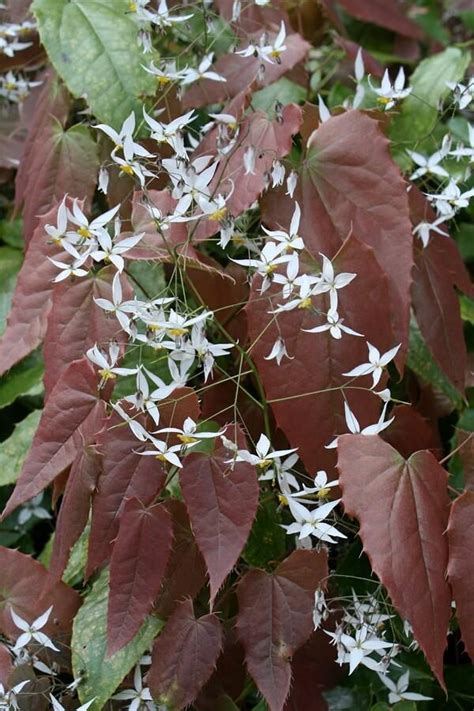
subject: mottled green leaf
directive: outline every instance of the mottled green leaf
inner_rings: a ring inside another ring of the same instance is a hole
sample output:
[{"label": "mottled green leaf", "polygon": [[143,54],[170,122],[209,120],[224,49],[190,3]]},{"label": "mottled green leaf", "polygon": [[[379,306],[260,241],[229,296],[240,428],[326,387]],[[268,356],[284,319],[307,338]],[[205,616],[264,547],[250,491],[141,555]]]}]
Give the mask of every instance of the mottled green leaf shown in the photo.
[{"label": "mottled green leaf", "polygon": [[31,5],[38,22],[41,39],[55,68],[75,97],[85,97],[97,119],[118,128],[131,111],[142,112],[137,98],[144,93],[152,93],[154,86],[153,78],[142,68],[143,54],[137,42],[138,27],[131,18],[127,0],[38,0]]},{"label": "mottled green leaf", "polygon": [[0,409],[12,403],[18,397],[30,393],[34,388],[36,393],[37,389],[36,387],[41,381],[43,373],[43,361],[41,356],[37,351],[25,358],[16,365],[10,369],[6,375],[2,377],[0,384]]},{"label": "mottled green leaf", "polygon": [[11,484],[15,483],[21,470],[23,463],[32,441],[41,416],[41,411],[38,410],[31,413],[15,427],[14,431],[10,437],[0,445],[0,486]]},{"label": "mottled green leaf", "polygon": [[149,617],[136,637],[127,645],[112,657],[106,658],[106,642],[108,583],[108,572],[103,571],[86,596],[83,604],[74,620],[72,640],[72,661],[74,677],[83,679],[78,688],[80,700],[83,704],[95,697],[95,701],[90,707],[90,711],[100,711],[124,678],[150,646],[164,624],[156,618]]},{"label": "mottled green leaf", "polygon": [[253,108],[262,110],[270,114],[274,113],[276,101],[283,105],[303,102],[307,96],[307,90],[302,86],[292,81],[285,77],[282,77],[275,82],[254,93],[252,97],[252,104]]},{"label": "mottled green leaf", "polygon": [[6,324],[6,319],[9,312],[13,293],[16,281],[16,277],[22,262],[22,253],[18,250],[6,246],[0,248],[0,335],[4,332]]},{"label": "mottled green leaf", "polygon": [[419,151],[419,141],[428,136],[439,119],[438,106],[439,101],[446,98],[450,92],[447,82],[459,82],[462,78],[470,62],[469,54],[456,47],[451,47],[422,61],[413,73],[410,79],[410,85],[413,91],[403,102],[399,115],[393,121],[391,133],[392,140],[404,141],[404,148],[410,148],[411,144],[416,143]]}]

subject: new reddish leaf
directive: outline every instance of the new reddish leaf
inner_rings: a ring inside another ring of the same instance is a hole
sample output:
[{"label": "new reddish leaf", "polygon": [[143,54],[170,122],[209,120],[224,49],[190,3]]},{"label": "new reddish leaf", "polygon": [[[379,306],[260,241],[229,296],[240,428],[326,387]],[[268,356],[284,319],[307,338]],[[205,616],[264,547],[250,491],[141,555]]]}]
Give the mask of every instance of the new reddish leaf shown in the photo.
[{"label": "new reddish leaf", "polygon": [[[229,453],[222,445],[217,447],[212,455],[196,453],[188,456],[180,473],[181,488],[197,543],[206,563],[209,575],[212,608],[218,590],[237,561],[249,535],[258,507],[259,488],[255,467],[243,462],[232,465],[224,463],[229,459]],[[239,430],[237,435],[240,448],[245,447],[245,437]]]},{"label": "new reddish leaf", "polygon": [[474,659],[474,569],[473,558],[474,536],[474,491],[466,491],[453,502],[448,527],[449,553],[448,575],[453,591],[453,597],[456,603],[456,613],[459,623],[463,640],[471,659]]},{"label": "new reddish leaf", "polygon": [[[324,448],[334,437],[348,431],[344,416],[344,400],[339,388],[349,380],[341,374],[366,361],[367,349],[365,339],[345,334],[339,341],[332,338],[328,332],[310,334],[301,331],[322,324],[324,320],[306,308],[279,314],[276,319],[268,312],[282,302],[279,292],[266,292],[263,298],[258,291],[259,281],[253,280],[250,303],[246,309],[251,347],[250,351],[258,370],[278,425],[284,432],[292,447],[298,447],[298,452],[308,471],[333,467],[335,463],[335,452]],[[339,291],[339,312],[344,318],[344,324],[365,335],[365,338],[383,351],[394,345],[390,338],[386,282],[372,250],[351,237],[340,251],[334,263],[336,272],[356,273],[357,277],[347,286]],[[381,404],[376,396],[360,389],[347,389],[346,394],[348,403],[363,427],[378,421]],[[276,360],[265,360],[279,335],[284,338],[290,358],[284,358],[278,367]],[[314,305],[326,310],[328,306],[323,297],[314,300]],[[367,379],[357,384],[370,384],[371,380]]]},{"label": "new reddish leaf", "polygon": [[165,482],[165,473],[160,463],[152,457],[146,457],[139,454],[146,447],[137,440],[126,423],[114,412],[98,442],[98,449],[103,456],[102,463],[102,472],[98,482],[97,490],[93,498],[91,528],[89,541],[86,577],[88,577],[110,557],[112,550],[112,544],[119,530],[119,518],[126,500],[135,497],[145,505],[149,505],[161,490]]},{"label": "new reddish leaf", "polygon": [[360,524],[360,536],[374,571],[386,588],[399,615],[410,622],[415,636],[440,684],[444,687],[443,674],[443,658],[451,609],[450,590],[445,578],[448,554],[445,532],[448,521],[449,499],[447,492],[447,473],[429,451],[419,451],[406,460],[388,444],[376,436],[346,435],[338,440],[338,466],[344,506],[347,513],[357,518]]},{"label": "new reddish leaf", "polygon": [[289,692],[291,677],[291,658],[298,648],[302,646],[309,637],[313,629],[312,618],[315,589],[325,581],[328,573],[326,552],[298,550],[292,553],[277,569],[273,576],[261,570],[250,570],[239,584],[237,592],[239,605],[237,624],[238,635],[244,646],[247,668],[267,702],[271,711],[281,711]]},{"label": "new reddish leaf", "polygon": [[95,445],[97,437],[106,419],[104,402],[94,410],[93,417],[89,417],[83,427],[74,434],[78,453],[73,463],[69,473],[57,521],[49,570],[52,576],[60,580],[68,562],[71,549],[82,533],[87,523],[89,516],[91,495],[95,490],[101,467],[101,461]]},{"label": "new reddish leaf", "polygon": [[77,431],[88,427],[88,421],[94,418],[103,405],[98,395],[98,382],[96,373],[90,363],[85,359],[71,363],[58,380],[45,406],[35,435],[15,488],[5,508],[3,516],[10,514],[13,510],[39,493],[44,489],[73,462],[78,450]]},{"label": "new reddish leaf", "polygon": [[222,629],[217,615],[211,614],[195,619],[192,601],[186,600],[178,606],[154,644],[152,655],[152,663],[148,676],[148,683],[154,697],[160,703],[177,710],[191,704],[211,675],[222,647]]},{"label": "new reddish leaf", "polygon": [[80,598],[77,592],[68,587],[64,583],[56,581],[43,566],[29,556],[17,551],[0,547],[0,567],[2,572],[0,594],[0,631],[11,639],[17,639],[19,632],[11,617],[12,609],[27,621],[31,622],[53,605],[53,611],[46,625],[42,630],[55,641],[66,643],[69,638],[73,618],[80,605]]},{"label": "new reddish leaf", "polygon": [[[110,341],[115,340],[124,345],[127,338],[115,317],[111,317],[95,304],[94,299],[101,298],[112,301],[112,281],[115,273],[115,269],[107,268],[92,276],[59,284],[54,291],[51,311],[49,316],[44,348],[45,371],[44,382],[47,395],[56,382],[58,377],[70,362],[79,358],[96,343],[107,348]],[[131,299],[134,293],[126,277],[122,275],[121,282],[124,300]]]},{"label": "new reddish leaf", "polygon": [[[299,202],[302,212],[300,231],[306,246],[315,257],[321,252],[328,256],[333,255],[350,233],[373,249],[377,260],[388,279],[391,311],[390,315],[394,344],[402,343],[397,362],[402,363],[408,340],[411,275],[413,264],[413,243],[405,183],[389,152],[389,142],[382,132],[377,120],[353,110],[331,118],[320,126],[309,139],[307,151],[300,173],[300,181],[294,196]],[[264,203],[264,218],[271,224],[279,223],[287,227],[294,204],[280,192],[269,193]]]},{"label": "new reddish leaf", "polygon": [[[414,39],[422,39],[424,34],[420,26],[415,23],[407,16],[406,11],[401,3],[397,0],[371,0],[368,2],[365,0],[337,0],[337,4],[341,5],[347,13],[360,20],[385,28]],[[330,8],[336,4],[335,0],[323,0],[323,3]]]},{"label": "new reddish leaf", "polygon": [[151,612],[154,600],[160,589],[170,552],[172,540],[172,520],[166,508],[161,504],[145,507],[136,497],[125,501],[120,519],[119,532],[113,548],[110,566],[110,583],[107,624],[108,654],[113,655],[128,643],[138,632],[147,615]]},{"label": "new reddish leaf", "polygon": [[46,332],[48,315],[50,311],[54,285],[52,281],[59,271],[49,260],[48,257],[57,258],[63,251],[61,247],[49,241],[44,229],[45,224],[56,224],[56,220],[58,205],[55,205],[40,221],[31,239],[18,277],[5,332],[0,340],[0,376],[23,358],[33,351],[42,341]]}]

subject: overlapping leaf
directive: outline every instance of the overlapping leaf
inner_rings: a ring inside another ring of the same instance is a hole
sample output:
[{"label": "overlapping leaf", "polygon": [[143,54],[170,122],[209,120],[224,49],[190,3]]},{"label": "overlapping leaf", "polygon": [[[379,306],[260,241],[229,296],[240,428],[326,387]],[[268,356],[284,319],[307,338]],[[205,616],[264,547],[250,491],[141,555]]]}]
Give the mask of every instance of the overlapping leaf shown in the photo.
[{"label": "overlapping leaf", "polygon": [[136,497],[125,502],[121,515],[119,532],[113,548],[110,566],[110,585],[107,628],[108,644],[107,648],[109,656],[114,654],[134,638],[147,616],[151,612],[154,600],[159,592],[169,557],[172,541],[172,520],[166,508],[161,504],[145,507]]},{"label": "overlapping leaf", "polygon": [[[229,453],[222,445],[216,447],[212,455],[192,453],[187,457],[180,475],[181,488],[198,546],[205,560],[209,575],[212,607],[218,590],[236,562],[246,542],[257,511],[259,490],[255,468],[247,463],[227,464]],[[243,433],[238,431],[237,435],[241,448],[245,447],[245,439]]]},{"label": "overlapping leaf", "polygon": [[112,4],[106,0],[35,0],[32,8],[38,20],[41,39],[47,50],[51,62],[75,97],[85,97],[93,112],[99,120],[113,126],[117,131],[131,111],[141,112],[138,96],[153,90],[153,78],[142,68],[143,58],[137,42],[137,28],[130,14],[126,0],[115,0]]},{"label": "overlapping leaf", "polygon": [[161,703],[176,710],[184,708],[190,704],[210,677],[222,647],[222,630],[218,617],[212,613],[196,620],[194,613],[192,601],[186,600],[179,605],[168,621],[163,631],[154,644],[152,655],[152,665],[147,679],[154,697]]},{"label": "overlapping leaf", "polygon": [[280,564],[273,575],[255,569],[248,572],[243,578],[238,587],[239,612],[237,622],[238,635],[244,646],[247,667],[258,688],[265,698],[271,711],[281,711],[289,692],[291,676],[291,658],[298,648],[302,646],[311,634],[314,593],[318,585],[324,585],[327,574],[327,556],[325,552],[299,550],[294,552]]},{"label": "overlapping leaf", "polygon": [[387,590],[398,613],[411,624],[416,638],[437,678],[443,687],[443,654],[446,646],[448,625],[451,613],[451,596],[445,573],[448,560],[448,548],[445,532],[448,521],[449,503],[446,472],[429,451],[419,451],[406,460],[388,444],[376,436],[346,435],[338,440],[338,466],[345,510],[348,514],[357,518],[360,524],[360,535],[373,569]]},{"label": "overlapping leaf", "polygon": [[[391,313],[390,318],[394,342],[403,344],[397,357],[399,364],[403,363],[408,341],[411,271],[413,266],[412,239],[406,190],[398,168],[389,155],[389,144],[377,121],[357,111],[349,111],[324,122],[309,138],[307,152],[300,171],[300,184],[294,194],[302,209],[300,232],[307,247],[315,257],[320,251],[329,256],[335,254],[344,240],[352,233],[361,241],[373,248],[376,257],[388,280]],[[292,211],[292,201],[284,197],[282,190],[269,194],[263,205],[265,219],[270,225],[280,224],[286,226]]]},{"label": "overlapping leaf", "polygon": [[453,597],[456,603],[456,613],[461,629],[462,638],[470,656],[474,658],[474,601],[472,592],[474,584],[474,569],[472,552],[474,540],[474,492],[466,491],[453,502],[448,527],[449,553],[448,578],[453,590]]},{"label": "overlapping leaf", "polygon": [[16,486],[7,504],[3,515],[6,516],[21,504],[38,494],[71,464],[76,456],[78,444],[76,432],[81,428],[87,427],[88,420],[94,418],[97,410],[103,406],[98,396],[98,382],[96,374],[88,361],[84,359],[72,363],[58,380],[46,404],[36,433]]}]

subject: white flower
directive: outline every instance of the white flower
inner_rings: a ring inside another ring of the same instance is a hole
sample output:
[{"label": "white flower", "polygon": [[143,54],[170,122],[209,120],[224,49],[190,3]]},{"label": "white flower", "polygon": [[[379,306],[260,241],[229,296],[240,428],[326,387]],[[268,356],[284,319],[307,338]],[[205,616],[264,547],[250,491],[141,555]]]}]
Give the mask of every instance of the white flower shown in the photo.
[{"label": "white flower", "polygon": [[336,543],[336,538],[347,538],[344,534],[337,530],[334,526],[324,522],[327,517],[340,502],[341,498],[321,505],[311,510],[293,498],[289,497],[287,499],[288,506],[295,522],[289,525],[283,525],[289,535],[297,533],[300,540],[308,537],[313,536],[322,541],[329,543]]},{"label": "white flower", "polygon": [[318,100],[319,116],[322,123],[326,122],[327,121],[331,118],[331,114],[329,110],[322,97],[318,94]]},{"label": "white flower", "polygon": [[286,348],[285,342],[282,337],[278,337],[273,346],[268,356],[265,357],[265,360],[270,360],[275,359],[278,366],[279,366],[284,356],[290,359],[295,358],[289,355]]},{"label": "white flower", "polygon": [[304,249],[304,244],[303,240],[298,233],[301,215],[301,210],[298,202],[295,202],[295,207],[288,232],[281,230],[269,230],[263,226],[262,227],[263,231],[283,246],[285,250],[300,250]]},{"label": "white flower", "polygon": [[440,194],[425,194],[434,205],[439,214],[443,216],[447,219],[453,216],[457,210],[468,207],[470,198],[474,195],[474,188],[462,193],[462,191],[452,178],[449,183]]},{"label": "white flower", "polygon": [[398,100],[403,99],[411,93],[412,89],[410,88],[404,88],[405,84],[405,75],[403,67],[401,67],[393,84],[391,83],[387,69],[384,73],[380,88],[373,87],[369,79],[369,83],[372,89],[378,96],[377,101],[384,106],[384,110],[388,110],[394,106]]},{"label": "white flower", "polygon": [[182,80],[182,84],[187,85],[199,80],[204,79],[221,82],[227,82],[226,78],[214,72],[209,70],[212,64],[214,53],[210,53],[205,55],[199,64],[197,70],[192,68],[184,70],[183,71],[184,78]]},{"label": "white flower", "polygon": [[273,464],[275,460],[292,453],[296,452],[298,448],[294,448],[285,450],[271,451],[271,442],[265,434],[261,434],[255,448],[256,454],[253,454],[246,450],[239,449],[237,452],[237,456],[231,461],[242,461],[247,462],[257,467],[263,471]]},{"label": "white flower", "polygon": [[146,122],[151,130],[151,138],[155,140],[160,145],[167,144],[171,146],[177,155],[187,159],[187,152],[183,141],[182,132],[196,117],[193,110],[175,119],[168,124],[157,121],[146,113],[145,107],[143,109],[143,114]]},{"label": "white flower", "polygon": [[459,83],[455,83],[447,82],[447,86],[453,91],[454,96],[454,100],[458,106],[460,110],[467,108],[474,99],[474,77],[471,77],[466,85]]},{"label": "white flower", "polygon": [[291,493],[290,496],[301,503],[307,503],[307,499],[304,497],[309,497],[314,499],[314,494],[318,500],[327,498],[331,492],[331,488],[338,486],[340,480],[336,479],[329,482],[327,474],[323,469],[317,472],[314,478],[314,486],[308,487],[303,484],[303,489]]},{"label": "white flower", "polygon": [[22,526],[33,517],[41,519],[51,519],[51,514],[46,509],[41,506],[43,498],[43,493],[40,493],[24,505],[19,512],[18,517],[18,525]]},{"label": "white flower", "polygon": [[368,351],[368,362],[362,364],[343,374],[344,376],[351,377],[355,377],[372,374],[373,380],[372,388],[376,386],[380,380],[383,370],[396,355],[401,345],[401,344],[389,350],[382,355],[378,349],[368,342],[367,341]]},{"label": "white flower", "polygon": [[155,438],[150,434],[148,434],[148,438],[155,448],[154,450],[147,450],[143,452],[137,452],[142,456],[153,456],[158,460],[169,463],[178,468],[182,468],[182,465],[177,453],[181,451],[182,445],[174,445],[170,447],[164,442]]},{"label": "white flower", "polygon": [[272,179],[272,188],[283,184],[285,176],[285,169],[283,165],[277,160],[275,160],[272,165],[271,177]]},{"label": "white flower", "polygon": [[136,368],[127,368],[115,367],[120,354],[120,349],[117,343],[112,342],[109,346],[108,359],[103,351],[99,347],[97,344],[87,350],[86,355],[90,361],[99,367],[99,371],[98,372],[101,377],[101,384],[102,384],[111,379],[115,379],[119,375],[131,375],[136,373]]},{"label": "white flower", "polygon": [[30,682],[30,680],[26,680],[17,684],[9,690],[5,690],[4,684],[0,683],[0,709],[3,711],[18,711],[19,708],[16,696],[19,692],[20,693],[24,686]]},{"label": "white flower", "polygon": [[98,124],[95,127],[107,135],[115,144],[114,152],[120,149],[127,152],[129,159],[136,155],[144,157],[151,157],[151,154],[143,147],[139,144],[133,141],[133,134],[135,130],[136,121],[134,112],[132,111],[123,124],[119,132],[115,131],[112,127],[105,124]]},{"label": "white flower", "polygon": [[[65,707],[54,697],[50,693],[50,698],[52,705],[52,711],[66,711]],[[77,708],[77,711],[87,711],[92,704],[96,700],[94,698]]]},{"label": "white flower", "polygon": [[82,240],[89,240],[94,237],[97,237],[100,233],[114,218],[120,208],[120,204],[100,215],[90,222],[83,212],[79,207],[78,201],[74,199],[72,211],[67,211],[69,222],[77,226],[78,229],[66,234],[76,237],[82,238]]},{"label": "white flower", "polygon": [[285,24],[282,20],[281,22],[279,31],[272,44],[261,44],[258,48],[258,54],[260,58],[269,63],[281,63],[281,55],[287,48],[285,44],[286,36],[286,31]]},{"label": "white flower", "polygon": [[244,153],[243,160],[245,171],[244,175],[255,175],[255,171],[256,151],[255,147],[251,145],[246,147]]},{"label": "white flower", "polygon": [[419,222],[413,229],[412,233],[420,238],[424,248],[426,248],[429,242],[430,234],[432,231],[437,233],[449,237],[448,233],[440,229],[438,226],[446,220],[446,216],[441,216],[431,223],[426,221]]},{"label": "white flower", "polygon": [[325,255],[321,254],[323,260],[323,264],[320,281],[316,286],[314,292],[316,294],[329,292],[330,298],[330,311],[337,311],[338,301],[337,291],[347,286],[357,275],[354,273],[342,273],[335,275],[334,269],[331,261]]},{"label": "white flower", "polygon": [[315,598],[313,612],[313,620],[314,630],[318,629],[322,622],[326,620],[329,616],[330,612],[326,602],[324,592],[319,589],[315,591]]},{"label": "white flower", "polygon": [[326,324],[309,329],[304,329],[302,330],[308,333],[315,333],[322,332],[329,330],[331,337],[341,340],[343,332],[352,335],[361,337],[363,335],[346,326],[343,325],[343,319],[339,317],[338,312],[330,309],[326,315],[327,320]]},{"label": "white flower", "polygon": [[[349,675],[351,675],[360,663],[373,669],[379,668],[379,663],[370,658],[371,652],[391,648],[394,644],[383,640],[369,633],[368,627],[364,625],[355,631],[354,637],[344,633],[341,634],[339,644],[341,645],[343,653],[340,663],[349,663]],[[336,634],[325,631],[325,632],[335,640]]]},{"label": "white flower", "polygon": [[407,701],[417,701],[432,700],[432,697],[428,697],[415,693],[407,691],[409,684],[409,671],[407,671],[395,682],[393,681],[384,674],[378,673],[378,675],[383,684],[388,688],[390,692],[388,698],[389,704],[394,704],[400,701],[406,700]]},{"label": "white flower", "polygon": [[264,246],[260,253],[259,258],[239,259],[232,259],[235,263],[255,269],[259,275],[264,277],[261,289],[262,293],[268,289],[271,284],[273,274],[278,265],[290,261],[290,255],[282,255],[285,245],[281,243],[277,244],[273,242],[267,242]]},{"label": "white flower", "polygon": [[408,154],[419,167],[414,171],[410,177],[411,180],[415,180],[420,177],[426,175],[435,175],[445,177],[449,177],[449,173],[441,166],[439,164],[446,156],[446,152],[442,150],[437,151],[430,156],[427,157],[415,151],[407,150]]},{"label": "white flower", "polygon": [[365,94],[365,88],[362,82],[365,76],[365,68],[363,58],[362,49],[363,48],[359,47],[356,57],[354,65],[354,75],[357,83],[356,92],[352,104],[353,108],[358,108],[361,104],[364,98]]},{"label": "white flower", "polygon": [[149,66],[142,65],[145,70],[146,71],[156,77],[158,84],[162,87],[176,81],[181,81],[185,75],[186,69],[178,70],[175,62],[171,62],[163,64],[163,69],[156,68],[152,61]]},{"label": "white flower", "polygon": [[155,25],[160,29],[165,29],[177,23],[185,22],[193,17],[193,13],[186,15],[170,15],[166,0],[161,0],[157,12],[147,11],[147,18],[151,23]]},{"label": "white flower", "polygon": [[16,627],[23,632],[17,639],[13,649],[16,651],[28,645],[33,639],[44,647],[51,649],[56,652],[60,651],[53,643],[48,636],[40,631],[46,624],[54,607],[52,606],[30,624],[14,612],[12,607],[10,611],[12,619]]},{"label": "white flower", "polygon": [[157,434],[166,433],[175,433],[177,437],[184,445],[188,447],[198,443],[200,440],[207,439],[214,439],[214,438],[222,435],[226,431],[225,427],[217,432],[197,431],[197,423],[192,418],[187,417],[184,422],[182,428],[171,427],[163,428],[157,431]]},{"label": "white flower", "polygon": [[472,163],[474,160],[474,124],[468,124],[469,140],[469,148],[462,145],[456,149],[450,152],[449,155],[459,158],[468,157]]},{"label": "white flower", "polygon": [[122,407],[117,403],[111,403],[113,408],[122,419],[129,424],[130,428],[133,433],[140,441],[144,442],[147,440],[148,434],[144,427],[137,421],[128,415]]},{"label": "white flower", "polygon": [[123,295],[120,278],[120,274],[118,271],[113,278],[112,287],[112,301],[104,298],[94,298],[96,305],[107,312],[115,315],[121,326],[124,331],[129,332],[130,328],[130,317],[126,314],[135,314],[137,310],[137,302],[133,300],[129,301],[123,301]]},{"label": "white flower", "polygon": [[293,169],[287,179],[287,190],[286,194],[293,198],[293,196],[298,180],[298,174]]},{"label": "white flower", "polygon": [[[90,253],[91,258],[98,262],[104,261],[112,263],[117,268],[118,272],[122,272],[125,266],[124,258],[121,256],[138,244],[143,237],[145,233],[138,234],[121,240],[117,242],[113,242],[109,234],[105,230],[97,236],[99,248],[94,250]],[[117,223],[115,238],[120,232],[120,222]]]},{"label": "white flower", "polygon": [[62,271],[53,279],[53,282],[57,283],[73,276],[76,277],[82,277],[88,275],[88,270],[81,268],[88,256],[87,254],[79,259],[76,259],[71,265],[52,258],[48,257],[49,261]]},{"label": "white flower", "polygon": [[143,686],[140,664],[135,667],[134,678],[134,689],[129,689],[119,692],[111,698],[117,700],[131,701],[128,707],[128,711],[138,711],[142,706],[142,702],[152,702],[152,697],[149,688]]}]

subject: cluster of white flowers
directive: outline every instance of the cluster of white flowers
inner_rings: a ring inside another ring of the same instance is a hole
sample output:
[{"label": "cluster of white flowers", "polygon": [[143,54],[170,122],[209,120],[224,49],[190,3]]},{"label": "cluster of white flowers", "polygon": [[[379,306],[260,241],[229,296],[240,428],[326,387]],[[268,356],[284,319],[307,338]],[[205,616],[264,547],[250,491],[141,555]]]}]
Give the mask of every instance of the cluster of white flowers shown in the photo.
[{"label": "cluster of white flowers", "polygon": [[[30,37],[32,33],[36,31],[36,22],[28,19],[20,23],[0,23],[0,55],[4,55],[9,58],[14,57],[16,53],[31,47],[33,42],[24,40]],[[11,70],[5,73],[0,75],[0,96],[9,101],[15,103],[21,103],[27,96],[33,87],[40,85],[43,82],[30,80],[28,77],[21,73],[17,74]]]}]

